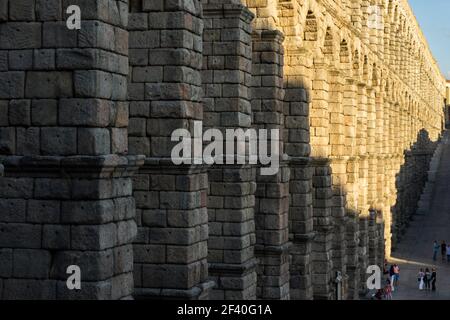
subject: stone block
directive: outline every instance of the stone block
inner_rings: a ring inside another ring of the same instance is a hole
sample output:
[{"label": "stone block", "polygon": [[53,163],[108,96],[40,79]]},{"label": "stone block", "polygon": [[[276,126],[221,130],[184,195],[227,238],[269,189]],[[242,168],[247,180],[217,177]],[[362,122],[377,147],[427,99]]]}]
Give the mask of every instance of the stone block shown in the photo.
[{"label": "stone block", "polygon": [[8,51],[0,51],[0,72],[8,71],[9,67],[8,66]]},{"label": "stone block", "polygon": [[72,226],[71,239],[71,245],[72,249],[77,250],[103,250],[114,247],[117,242],[117,229],[115,223],[108,223],[110,224],[96,225],[88,225]]},{"label": "stone block", "polygon": [[113,200],[115,208],[114,213],[114,220],[118,221],[119,220],[135,219],[136,215],[136,207],[134,197],[131,197],[132,191],[132,187],[131,180],[127,180],[127,184],[126,191],[121,193],[125,193],[130,196],[117,198]]},{"label": "stone block", "polygon": [[22,178],[4,177],[0,179],[0,198],[17,198],[28,199],[32,197],[33,193],[33,180],[29,178]]},{"label": "stone block", "polygon": [[175,264],[167,265],[143,265],[143,286],[149,288],[168,288],[189,289],[197,283],[199,282],[200,276],[200,263],[193,263],[188,265],[173,265]]},{"label": "stone block", "polygon": [[78,97],[101,98],[106,99],[110,99],[112,92],[112,74],[101,71],[76,71],[74,75],[74,83],[75,95]]},{"label": "stone block", "polygon": [[129,64],[132,66],[147,66],[149,63],[149,50],[147,49],[129,49]]},{"label": "stone block", "polygon": [[24,97],[25,79],[25,72],[0,72],[0,99],[20,99]]},{"label": "stone block", "polygon": [[130,32],[129,37],[129,48],[134,49],[139,49],[143,48],[147,49],[156,48],[160,46],[160,32],[156,30],[148,30],[146,31],[136,31]]},{"label": "stone block", "polygon": [[52,280],[45,280],[23,279],[6,279],[4,282],[4,300],[52,300],[56,299],[56,281]]},{"label": "stone block", "polygon": [[99,99],[61,99],[59,106],[59,122],[61,125],[74,126],[101,127],[107,127],[110,123],[112,104],[111,102]]},{"label": "stone block", "polygon": [[34,69],[37,70],[51,70],[55,69],[56,62],[55,54],[55,50],[51,49],[41,49],[37,50],[34,50]]},{"label": "stone block", "polygon": [[0,223],[0,247],[7,248],[29,248],[29,249],[41,247],[41,226],[39,225],[24,224],[14,223]]},{"label": "stone block", "polygon": [[56,21],[61,19],[62,6],[61,0],[37,0],[36,3],[36,17],[38,21]]},{"label": "stone block", "polygon": [[127,99],[127,79],[125,76],[116,74],[112,74],[112,86],[111,99],[114,100],[120,100],[122,101]]},{"label": "stone block", "polygon": [[26,208],[27,204],[26,200],[20,199],[0,199],[0,211],[2,214],[0,218],[0,222],[26,222]]},{"label": "stone block", "polygon": [[141,117],[146,118],[150,117],[150,102],[146,101],[134,101],[130,103],[130,117]]},{"label": "stone block", "polygon": [[61,212],[61,220],[63,223],[80,224],[103,224],[108,223],[113,221],[114,215],[114,204],[112,200],[103,200],[101,201],[66,201],[62,203]]},{"label": "stone block", "polygon": [[34,195],[36,199],[63,199],[68,200],[71,196],[71,181],[68,179],[62,179],[54,178],[56,179],[43,178],[35,179],[34,186]]},{"label": "stone block", "polygon": [[9,56],[9,70],[31,70],[33,67],[33,50],[12,50],[8,52]]},{"label": "stone block", "polygon": [[15,154],[16,146],[16,137],[14,127],[0,127],[0,153],[7,155],[10,155]]},{"label": "stone block", "polygon": [[11,100],[9,106],[9,121],[10,125],[21,126],[29,126],[31,123],[31,113],[30,100]]},{"label": "stone block", "polygon": [[59,223],[60,219],[60,207],[61,205],[59,201],[51,200],[29,200],[28,202],[27,217],[27,221],[33,223]]},{"label": "stone block", "polygon": [[44,225],[43,227],[42,246],[44,249],[55,250],[70,249],[70,226],[58,225]]},{"label": "stone block", "polygon": [[15,0],[9,2],[9,7],[10,19],[13,21],[33,21],[35,18],[35,1],[25,0]]},{"label": "stone block", "polygon": [[117,245],[131,244],[137,234],[137,229],[136,222],[133,220],[128,220],[126,221],[121,221],[117,222]]},{"label": "stone block", "polygon": [[112,198],[112,181],[108,179],[77,179],[73,180],[72,191],[72,199],[95,200]]},{"label": "stone block", "polygon": [[128,153],[128,136],[127,129],[117,128],[112,128],[111,131],[111,137],[112,141],[111,143],[112,153],[124,154]]},{"label": "stone block", "polygon": [[155,66],[148,66],[144,67],[134,67],[133,70],[133,74],[132,78],[133,82],[157,82],[157,83],[162,81],[163,79],[163,67]]},{"label": "stone block", "polygon": [[102,128],[79,128],[78,131],[78,148],[77,150],[78,154],[93,155],[99,155],[110,154],[110,133],[108,129]]},{"label": "stone block", "polygon": [[114,274],[118,274],[126,272],[132,272],[133,270],[133,262],[135,261],[133,257],[133,246],[131,245],[126,245],[118,247],[117,247],[113,249],[114,264]]},{"label": "stone block", "polygon": [[119,275],[114,276],[112,279],[112,287],[111,298],[112,300],[127,299],[132,299],[131,294],[133,293],[134,287],[133,279],[133,275],[130,271],[130,273],[123,273]]},{"label": "stone block", "polygon": [[[39,126],[52,126],[57,124],[58,118],[57,120],[58,115],[57,100],[47,99],[42,99],[40,100],[33,100],[31,107],[31,121],[32,125]],[[59,113],[64,113],[61,109]],[[73,114],[70,115],[73,117]]]},{"label": "stone block", "polygon": [[100,21],[82,21],[81,29],[79,30],[78,37],[78,43],[79,47],[84,48],[99,48],[104,49],[110,51],[115,51],[115,31],[113,26]]},{"label": "stone block", "polygon": [[142,10],[145,11],[163,11],[164,7],[164,1],[162,0],[143,0],[142,5]]},{"label": "stone block", "polygon": [[0,49],[17,50],[24,49],[41,48],[41,24],[33,22],[27,23],[15,22],[0,24]]},{"label": "stone block", "polygon": [[148,28],[148,15],[147,13],[137,12],[130,12],[129,17],[129,22],[128,29],[130,32],[138,30],[147,30]]},{"label": "stone block", "polygon": [[14,277],[22,278],[26,278],[45,279],[49,277],[51,261],[51,256],[49,251],[43,250],[19,249],[15,249],[13,255],[14,262],[13,273]]},{"label": "stone block", "polygon": [[0,22],[3,22],[8,20],[8,1],[10,0],[0,0]]},{"label": "stone block", "polygon": [[115,102],[114,105],[115,106],[113,115],[114,115],[111,120],[113,126],[120,128],[128,127],[129,125],[129,106],[128,102],[123,102],[119,101],[121,102]]},{"label": "stone block", "polygon": [[135,263],[143,263],[148,264],[155,263],[160,264],[166,262],[166,247],[163,245],[138,245],[134,244],[133,248],[135,255]]},{"label": "stone block", "polygon": [[26,87],[25,93],[27,98],[59,98],[70,97],[73,95],[72,86],[72,74],[69,72],[28,72],[27,76]]},{"label": "stone block", "polygon": [[17,149],[16,151],[18,155],[23,155],[27,156],[38,155],[40,154],[40,129],[35,127],[31,127],[27,128],[16,128],[17,140]]},{"label": "stone block", "polygon": [[72,30],[68,29],[66,25],[66,21],[60,21],[56,22],[44,22],[43,27],[43,48],[72,48],[77,47],[77,30]]},{"label": "stone block", "polygon": [[55,128],[41,128],[41,148],[42,154],[47,155],[75,155],[77,146],[76,140],[77,136],[77,132],[76,128],[61,127]]},{"label": "stone block", "polygon": [[13,269],[13,250],[11,249],[0,249],[0,261],[3,261],[0,265],[0,277],[4,278],[8,278],[12,277]]}]

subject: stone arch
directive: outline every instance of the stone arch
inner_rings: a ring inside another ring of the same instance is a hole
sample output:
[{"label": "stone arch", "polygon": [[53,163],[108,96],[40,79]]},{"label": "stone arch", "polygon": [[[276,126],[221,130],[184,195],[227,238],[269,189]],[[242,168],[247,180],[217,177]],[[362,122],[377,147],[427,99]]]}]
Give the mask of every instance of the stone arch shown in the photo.
[{"label": "stone arch", "polygon": [[304,35],[303,40],[307,43],[315,43],[318,39],[318,23],[317,18],[313,11],[312,10],[308,10],[304,26]]}]

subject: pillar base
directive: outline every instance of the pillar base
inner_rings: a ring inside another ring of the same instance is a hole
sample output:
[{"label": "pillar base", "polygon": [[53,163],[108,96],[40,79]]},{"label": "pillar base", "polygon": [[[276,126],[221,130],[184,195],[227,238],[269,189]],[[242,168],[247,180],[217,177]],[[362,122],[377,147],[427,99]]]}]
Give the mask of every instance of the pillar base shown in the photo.
[{"label": "pillar base", "polygon": [[163,289],[141,288],[135,288],[135,294],[136,300],[209,300],[211,291],[216,284],[214,281],[205,281],[192,288],[187,290],[177,289]]},{"label": "pillar base", "polygon": [[209,277],[218,284],[213,288],[210,299],[215,300],[256,300],[256,289],[257,277],[256,268],[258,264],[258,259],[252,259],[241,265],[220,263],[209,263]]},{"label": "pillar base", "polygon": [[[132,196],[131,177],[143,163],[143,156],[135,156],[103,155],[105,156],[73,156],[69,157],[49,156],[36,156],[32,157],[14,156],[4,158],[5,170],[5,177],[0,179],[0,199],[24,204],[23,210],[17,205],[14,216],[3,216],[0,221],[5,232],[0,237],[2,248],[9,248],[14,255],[14,270],[18,271],[4,282],[4,299],[55,299],[70,300],[74,299],[95,300],[123,299],[133,295],[133,286],[132,241],[136,235],[135,208]],[[78,266],[81,274],[81,290],[70,290],[65,282],[68,277],[67,270],[69,266]],[[26,263],[34,260],[38,266]]]}]

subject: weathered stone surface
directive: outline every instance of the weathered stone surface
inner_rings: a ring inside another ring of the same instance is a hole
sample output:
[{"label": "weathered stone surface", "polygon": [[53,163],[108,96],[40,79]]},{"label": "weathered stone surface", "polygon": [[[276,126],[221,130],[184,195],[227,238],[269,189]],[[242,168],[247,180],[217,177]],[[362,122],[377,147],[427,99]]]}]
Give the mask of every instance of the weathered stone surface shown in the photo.
[{"label": "weathered stone surface", "polygon": [[[367,264],[381,264],[401,238],[418,205],[427,201],[427,192],[420,198],[441,132],[444,114],[442,110],[445,82],[404,0],[397,1],[398,11],[388,2],[382,27],[373,28],[366,12],[368,4],[348,1],[302,1],[100,0],[0,0],[0,157],[5,167],[0,169],[0,239],[0,299],[128,299],[132,297],[208,299],[336,299],[335,274],[342,273],[342,299],[356,299],[364,290]],[[193,134],[194,120],[203,121],[203,129],[279,129],[279,139],[270,142],[279,147],[280,161],[276,175],[262,175],[262,163],[231,165],[192,164],[176,166],[171,161],[172,131],[185,128]],[[68,264],[81,265],[83,291],[68,291],[65,281]],[[82,14],[82,30],[68,30],[66,7],[79,4]],[[143,162],[140,153],[147,159],[134,180],[130,177]]]}]

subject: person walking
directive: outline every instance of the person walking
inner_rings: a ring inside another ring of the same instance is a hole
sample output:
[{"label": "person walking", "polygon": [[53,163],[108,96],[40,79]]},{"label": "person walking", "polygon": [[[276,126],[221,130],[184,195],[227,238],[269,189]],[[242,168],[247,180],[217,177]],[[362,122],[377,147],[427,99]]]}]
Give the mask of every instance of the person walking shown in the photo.
[{"label": "person walking", "polygon": [[450,244],[449,245],[448,243],[446,252],[447,256],[447,262],[450,262]]},{"label": "person walking", "polygon": [[441,253],[442,261],[445,261],[446,259],[447,246],[445,241],[443,240],[441,244]]},{"label": "person walking", "polygon": [[431,275],[431,279],[432,291],[436,291],[436,287],[437,273],[435,268],[433,268],[432,271]]},{"label": "person walking", "polygon": [[424,275],[425,275],[423,271],[423,269],[420,269],[420,270],[418,274],[419,290],[421,290],[421,292],[424,288]]},{"label": "person walking", "polygon": [[392,290],[393,292],[392,288],[391,283],[388,279],[386,282],[386,284],[384,288],[384,296],[386,300],[392,300]]},{"label": "person walking", "polygon": [[395,291],[394,283],[395,279],[394,264],[392,264],[389,270],[389,279],[392,291]]},{"label": "person walking", "polygon": [[427,268],[426,267],[424,278],[425,290],[430,290],[430,286],[431,276],[430,270]]},{"label": "person walking", "polygon": [[435,239],[433,246],[433,261],[436,261],[437,259],[437,255],[440,248],[440,246],[436,240]]},{"label": "person walking", "polygon": [[394,267],[393,272],[394,270],[394,286],[397,287],[399,286],[400,272],[400,270],[398,264],[395,264]]}]

